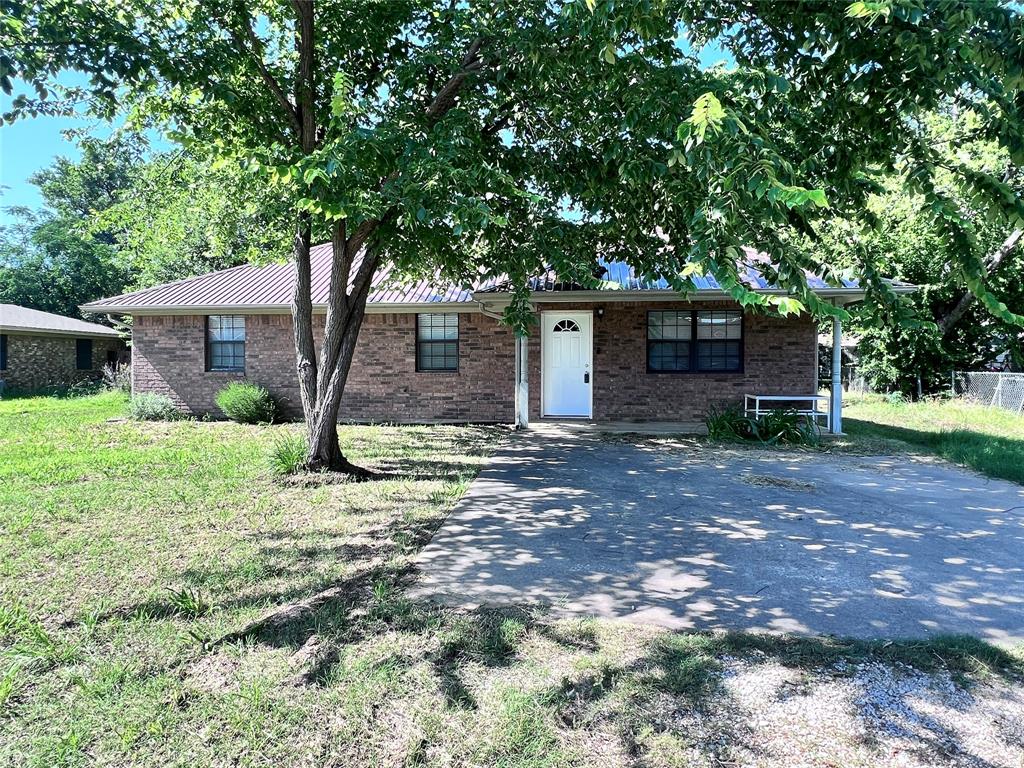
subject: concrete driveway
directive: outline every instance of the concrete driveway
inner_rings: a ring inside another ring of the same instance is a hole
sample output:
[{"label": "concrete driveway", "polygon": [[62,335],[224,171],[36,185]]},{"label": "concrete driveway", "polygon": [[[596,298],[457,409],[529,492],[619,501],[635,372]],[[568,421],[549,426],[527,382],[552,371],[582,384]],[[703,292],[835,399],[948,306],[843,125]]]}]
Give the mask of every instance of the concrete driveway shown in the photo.
[{"label": "concrete driveway", "polygon": [[593,615],[628,619],[682,629],[733,629],[874,637],[917,637],[940,633],[969,633],[1001,644],[1024,640],[1024,487],[988,479],[946,464],[906,458],[845,456],[706,448],[672,440],[611,438],[550,427],[512,437],[497,453],[417,560],[421,573],[414,594],[454,605],[545,603],[558,615]]}]

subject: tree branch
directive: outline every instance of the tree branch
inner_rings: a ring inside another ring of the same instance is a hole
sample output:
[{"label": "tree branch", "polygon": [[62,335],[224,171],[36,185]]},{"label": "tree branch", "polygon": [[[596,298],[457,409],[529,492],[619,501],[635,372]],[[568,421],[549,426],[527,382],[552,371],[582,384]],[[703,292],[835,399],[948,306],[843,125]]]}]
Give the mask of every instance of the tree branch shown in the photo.
[{"label": "tree branch", "polygon": [[454,105],[465,80],[470,74],[479,70],[483,67],[484,62],[479,53],[484,41],[482,37],[477,37],[471,44],[462,60],[460,68],[440,89],[426,109],[426,115],[430,123],[434,123],[446,114]]},{"label": "tree branch", "polygon": [[[938,324],[941,336],[946,336],[956,324],[978,299],[973,292],[967,291],[947,314],[939,320]],[[1010,254],[1024,234],[1024,230],[1018,228],[1013,230],[997,250],[987,256],[985,260],[985,264],[989,272],[996,270],[1005,258]]]},{"label": "tree branch", "polygon": [[313,151],[317,138],[314,103],[315,97],[315,59],[314,22],[314,0],[293,0],[293,6],[297,14],[298,37],[296,42],[299,61],[296,82],[297,117],[300,127],[299,133],[303,151],[306,155]]},{"label": "tree branch", "polygon": [[235,12],[239,19],[242,29],[242,34],[232,28],[232,35],[241,49],[250,56],[257,68],[264,83],[270,91],[284,112],[292,129],[297,137],[301,137],[301,127],[295,107],[288,99],[282,87],[267,67],[263,57],[263,44],[252,28],[250,17],[244,3],[235,3]]}]

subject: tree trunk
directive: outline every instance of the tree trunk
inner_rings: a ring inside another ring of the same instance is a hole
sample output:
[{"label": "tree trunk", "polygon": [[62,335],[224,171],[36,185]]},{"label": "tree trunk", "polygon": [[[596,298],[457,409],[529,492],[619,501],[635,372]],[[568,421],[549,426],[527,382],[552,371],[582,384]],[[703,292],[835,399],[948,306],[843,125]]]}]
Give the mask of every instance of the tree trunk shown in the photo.
[{"label": "tree trunk", "polygon": [[293,243],[293,255],[295,266],[295,276],[292,305],[293,329],[300,397],[304,416],[308,422],[316,407],[317,378],[318,373],[312,322],[311,275],[310,253],[311,243],[311,225],[309,215],[305,213],[300,215],[296,233]]},{"label": "tree trunk", "polygon": [[[959,300],[949,312],[937,322],[942,336],[948,334],[957,323],[976,301],[976,296],[968,290]],[[985,261],[987,270],[991,273],[999,267],[1004,259],[1009,255],[1024,234],[1024,230],[1018,228],[1013,231],[996,251],[988,256]]]},{"label": "tree trunk", "polygon": [[345,287],[334,287],[333,282],[343,280],[348,283],[348,269],[337,269],[338,264],[352,264],[352,259],[336,254],[339,247],[350,249],[354,243],[335,239],[335,254],[331,293],[322,352],[323,365],[318,383],[315,409],[306,416],[308,439],[306,469],[313,471],[337,471],[368,478],[372,473],[349,462],[340,449],[337,426],[341,400],[353,358],[378,257],[367,249],[364,254],[350,294]]}]

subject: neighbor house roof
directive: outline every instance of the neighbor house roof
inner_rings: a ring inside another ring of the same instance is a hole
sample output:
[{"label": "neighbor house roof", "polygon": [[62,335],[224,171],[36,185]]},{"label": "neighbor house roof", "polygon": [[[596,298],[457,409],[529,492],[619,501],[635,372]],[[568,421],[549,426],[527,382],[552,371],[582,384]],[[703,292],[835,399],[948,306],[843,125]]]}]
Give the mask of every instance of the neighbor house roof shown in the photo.
[{"label": "neighbor house roof", "polygon": [[[294,268],[291,262],[261,266],[244,265],[92,302],[81,307],[88,312],[134,313],[231,311],[286,311],[290,305],[293,291]],[[476,301],[493,301],[509,291],[508,280],[488,279],[469,286],[447,285],[441,279],[404,283],[398,280],[390,265],[384,265],[373,277],[367,308],[382,311],[394,307],[420,307],[440,304],[471,305]],[[647,293],[672,294],[666,280],[651,281],[640,278],[628,264],[598,258],[602,291],[617,291],[621,294]],[[328,301],[331,261],[331,244],[322,244],[311,248],[311,297],[314,308],[324,309]],[[808,273],[807,278],[811,288],[825,296],[856,298],[864,294],[856,280],[844,280],[841,286],[830,286],[822,278]],[[531,280],[530,289],[536,292],[591,292],[580,285],[561,281],[550,271]],[[741,275],[750,289],[767,292],[777,292],[753,266],[755,261],[768,258],[750,249],[747,262],[742,265]],[[694,276],[697,293],[708,297],[723,296],[723,291],[713,277]],[[897,289],[911,290],[914,286],[893,283]],[[352,269],[353,275],[358,267],[358,260]]]},{"label": "neighbor house roof", "polygon": [[51,335],[120,337],[116,330],[106,326],[11,304],[0,304],[0,332],[15,332]]}]

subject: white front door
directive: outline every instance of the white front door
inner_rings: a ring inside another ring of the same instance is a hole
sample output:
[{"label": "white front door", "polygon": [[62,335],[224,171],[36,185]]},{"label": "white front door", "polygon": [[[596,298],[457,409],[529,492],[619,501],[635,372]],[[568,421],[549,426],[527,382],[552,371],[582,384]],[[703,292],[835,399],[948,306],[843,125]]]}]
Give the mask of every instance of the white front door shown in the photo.
[{"label": "white front door", "polygon": [[544,312],[542,316],[542,348],[543,416],[591,417],[592,413],[592,314],[588,312]]}]

